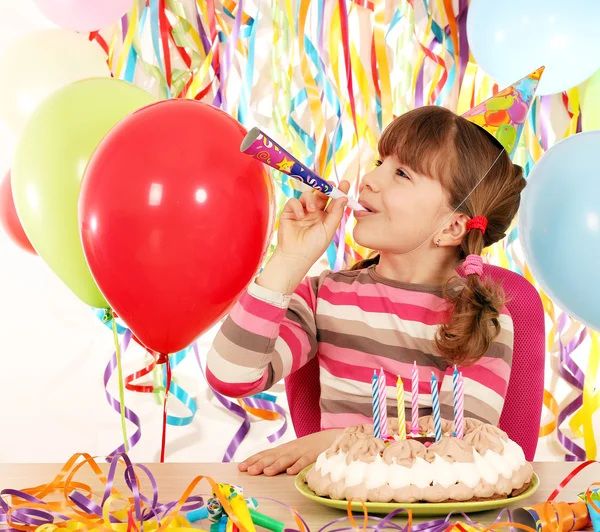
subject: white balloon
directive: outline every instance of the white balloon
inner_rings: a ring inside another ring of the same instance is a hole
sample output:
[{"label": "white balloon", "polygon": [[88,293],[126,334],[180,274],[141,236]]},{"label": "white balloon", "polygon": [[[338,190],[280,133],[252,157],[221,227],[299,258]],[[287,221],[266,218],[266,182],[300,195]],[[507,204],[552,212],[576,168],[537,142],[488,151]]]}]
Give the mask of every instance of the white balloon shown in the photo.
[{"label": "white balloon", "polygon": [[76,81],[92,77],[107,77],[111,74],[106,61],[106,54],[98,44],[90,41],[86,35],[63,29],[48,29],[29,34],[14,42],[0,58],[0,118],[14,133],[19,134],[33,110],[46,98],[57,89]]}]

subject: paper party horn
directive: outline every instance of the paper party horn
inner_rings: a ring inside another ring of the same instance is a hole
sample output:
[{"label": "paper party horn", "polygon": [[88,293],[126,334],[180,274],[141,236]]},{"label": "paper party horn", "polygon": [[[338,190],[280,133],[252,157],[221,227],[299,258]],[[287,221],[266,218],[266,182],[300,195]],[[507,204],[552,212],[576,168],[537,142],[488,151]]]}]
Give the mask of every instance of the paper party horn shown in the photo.
[{"label": "paper party horn", "polygon": [[513,511],[513,521],[517,523],[529,526],[535,529],[539,532],[565,532],[582,530],[588,527],[590,523],[589,515],[587,505],[582,501],[574,503],[560,502],[548,502],[535,505],[531,507],[519,508]]},{"label": "paper party horn", "polygon": [[334,199],[344,197],[348,199],[347,206],[355,210],[366,210],[363,206],[338,189],[334,187],[300,162],[288,152],[259,129],[255,127],[248,132],[240,147],[240,151],[248,154],[271,167],[280,171],[329,196]]}]

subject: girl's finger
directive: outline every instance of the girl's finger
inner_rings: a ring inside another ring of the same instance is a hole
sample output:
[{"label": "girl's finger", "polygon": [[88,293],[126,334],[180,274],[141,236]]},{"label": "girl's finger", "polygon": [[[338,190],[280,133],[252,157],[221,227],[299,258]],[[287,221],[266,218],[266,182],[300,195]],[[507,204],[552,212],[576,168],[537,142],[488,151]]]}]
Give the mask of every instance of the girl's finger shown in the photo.
[{"label": "girl's finger", "polygon": [[285,471],[288,467],[294,463],[295,458],[288,454],[286,454],[276,460],[273,464],[268,467],[264,469],[264,474],[268,476],[276,475]]},{"label": "girl's finger", "polygon": [[294,464],[287,468],[287,473],[291,475],[296,475],[306,467],[312,463],[312,457],[308,456],[309,455],[304,455],[294,463]]},{"label": "girl's finger", "polygon": [[257,453],[249,457],[238,465],[238,469],[243,472],[247,471],[248,467],[252,465],[265,456],[268,452],[269,451],[264,451]]},{"label": "girl's finger", "polygon": [[312,212],[316,211],[318,207],[317,203],[317,199],[313,193],[308,190],[301,195],[300,200],[302,204],[308,211]]},{"label": "girl's finger", "polygon": [[291,198],[286,204],[283,212],[287,214],[293,214],[296,219],[302,219],[305,213],[303,204],[299,200],[295,198]]},{"label": "girl's finger", "polygon": [[251,475],[258,475],[263,473],[264,469],[270,466],[277,458],[277,453],[272,453],[259,460],[248,468],[248,473]]}]

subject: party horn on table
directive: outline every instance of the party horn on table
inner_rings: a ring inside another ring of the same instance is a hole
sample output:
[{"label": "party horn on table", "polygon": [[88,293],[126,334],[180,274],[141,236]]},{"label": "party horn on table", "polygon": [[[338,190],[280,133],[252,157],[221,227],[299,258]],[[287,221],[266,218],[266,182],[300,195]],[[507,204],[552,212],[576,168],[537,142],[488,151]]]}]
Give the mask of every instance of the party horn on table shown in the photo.
[{"label": "party horn on table", "polygon": [[334,187],[300,162],[288,152],[264,133],[259,128],[255,127],[250,130],[244,138],[239,150],[254,157],[260,161],[274,168],[335,199],[344,197],[348,199],[347,206],[354,210],[367,210],[355,200],[351,198],[346,194]]},{"label": "party horn on table", "polygon": [[250,509],[249,511],[252,518],[253,523],[257,526],[264,528],[273,532],[283,532],[285,527],[284,523],[280,521],[265,515],[254,510]]},{"label": "party horn on table", "polygon": [[519,508],[513,511],[512,516],[514,522],[529,526],[535,529],[539,532],[566,532],[586,529],[590,524],[590,520],[587,506],[585,502],[581,501],[576,503],[558,502],[548,502],[535,505],[531,507]]},{"label": "party horn on table", "polygon": [[256,531],[249,512],[248,505],[243,495],[241,487],[234,485],[218,483],[218,486],[223,496],[227,498],[234,514],[236,515],[247,532],[256,532]]},{"label": "party horn on table", "polygon": [[585,493],[580,495],[579,498],[586,502],[588,509],[590,519],[594,532],[600,532],[600,487],[600,483],[594,483]]}]

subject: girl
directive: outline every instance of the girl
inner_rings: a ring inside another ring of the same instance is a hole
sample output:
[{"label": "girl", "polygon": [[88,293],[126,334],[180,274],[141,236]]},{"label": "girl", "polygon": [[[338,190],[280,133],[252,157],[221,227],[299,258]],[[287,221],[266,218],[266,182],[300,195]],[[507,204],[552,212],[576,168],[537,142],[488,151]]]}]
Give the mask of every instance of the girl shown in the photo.
[{"label": "girl", "polygon": [[[378,144],[380,158],[373,169],[361,179],[359,201],[368,211],[355,212],[354,238],[359,245],[379,251],[376,255],[355,265],[351,270],[305,278],[310,268],[325,252],[342,217],[346,199],[328,202],[325,196],[308,192],[287,202],[281,216],[276,251],[257,279],[240,299],[221,328],[208,355],[208,381],[219,393],[240,398],[265,390],[317,356],[320,367],[322,431],[251,456],[238,467],[252,474],[296,474],[330,446],[345,426],[371,422],[371,376],[382,367],[387,380],[389,416],[396,416],[395,387],[398,374],[409,391],[413,361],[418,365],[421,383],[420,405],[431,406],[429,383],[432,371],[441,383],[442,416],[452,420],[452,370],[456,363],[464,374],[465,414],[496,425],[502,410],[512,362],[513,328],[500,288],[482,278],[481,250],[503,238],[519,206],[520,194],[525,185],[521,167],[514,165],[500,144],[480,126],[443,108],[428,105],[397,117],[385,130]],[[466,278],[458,277],[456,268],[462,268]],[[346,193],[350,184],[343,181],[340,187]]]}]

